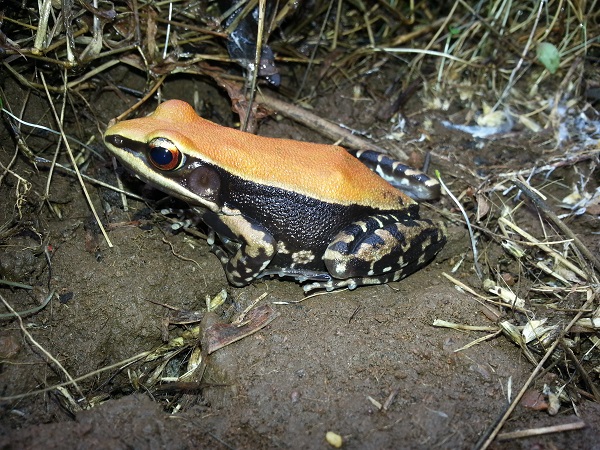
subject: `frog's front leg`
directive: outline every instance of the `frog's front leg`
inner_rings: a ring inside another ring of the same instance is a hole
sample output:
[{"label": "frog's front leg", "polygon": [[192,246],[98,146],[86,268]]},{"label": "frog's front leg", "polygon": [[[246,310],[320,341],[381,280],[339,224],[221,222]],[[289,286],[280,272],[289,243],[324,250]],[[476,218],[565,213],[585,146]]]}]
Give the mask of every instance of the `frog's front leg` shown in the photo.
[{"label": "frog's front leg", "polygon": [[319,288],[332,289],[344,287],[352,289],[360,285],[377,284],[400,280],[428,264],[443,247],[446,241],[445,233],[428,220],[405,218],[401,221],[395,214],[382,214],[369,217],[361,221],[356,221],[338,233],[323,255],[323,260],[328,271],[334,279],[324,282],[315,282],[304,286],[305,291]]},{"label": "frog's front leg", "polygon": [[216,214],[212,213],[204,214],[202,218],[220,238],[222,242],[222,246],[209,242],[212,246],[212,250],[220,260],[223,266],[229,282],[234,286],[239,287],[246,286],[261,275],[276,254],[276,241],[269,231],[240,214],[233,213],[227,214]]}]

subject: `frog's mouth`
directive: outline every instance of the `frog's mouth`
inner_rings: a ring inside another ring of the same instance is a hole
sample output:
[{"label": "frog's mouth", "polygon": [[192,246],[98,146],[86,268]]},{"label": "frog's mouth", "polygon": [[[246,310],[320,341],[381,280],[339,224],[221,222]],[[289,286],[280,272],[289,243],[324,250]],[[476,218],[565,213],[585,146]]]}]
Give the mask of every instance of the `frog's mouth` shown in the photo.
[{"label": "frog's mouth", "polygon": [[148,162],[147,157],[148,146],[145,143],[129,139],[117,134],[112,135],[105,135],[104,140],[107,148],[121,163],[121,164],[138,178],[156,188],[170,195],[177,197],[191,205],[205,208],[218,213],[220,209],[216,203],[208,199],[197,194],[183,186],[178,177],[168,177],[158,171]]}]

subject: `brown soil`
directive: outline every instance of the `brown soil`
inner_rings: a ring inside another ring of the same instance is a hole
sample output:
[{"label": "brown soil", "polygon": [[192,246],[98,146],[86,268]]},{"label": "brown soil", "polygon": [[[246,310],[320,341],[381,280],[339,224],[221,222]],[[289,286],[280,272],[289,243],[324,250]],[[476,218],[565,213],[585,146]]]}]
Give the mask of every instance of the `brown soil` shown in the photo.
[{"label": "brown soil", "polygon": [[[446,197],[432,208],[422,208],[424,216],[447,221],[449,242],[433,264],[399,283],[336,292],[287,305],[273,304],[278,317],[264,329],[210,355],[203,389],[181,396],[148,392],[135,381],[151,366],[137,364],[98,374],[79,383],[85,397],[99,406],[79,412],[57,390],[1,403],[0,448],[237,448],[326,448],[325,434],[332,430],[344,438],[343,448],[472,448],[497,420],[534,369],[520,349],[501,335],[462,351],[457,350],[485,333],[455,331],[431,326],[436,318],[462,324],[494,326],[475,297],[456,289],[441,273],[449,273],[461,258],[466,258],[454,276],[483,293],[480,283],[474,275],[465,225],[439,214],[454,207]],[[263,280],[241,290],[228,285],[219,262],[204,241],[170,231],[167,221],[150,213],[145,204],[130,200],[130,210],[124,213],[118,195],[88,183],[88,190],[109,231],[112,248],[101,236],[74,177],[56,172],[48,197],[61,216],[51,213],[41,200],[48,174],[20,158],[12,169],[34,184],[18,209],[16,203],[17,179],[8,175],[0,187],[0,222],[13,231],[5,240],[0,259],[1,277],[35,285],[35,292],[1,286],[0,293],[17,311],[31,308],[48,294],[47,283],[62,296],[36,315],[24,319],[24,325],[35,340],[75,378],[162,345],[165,329],[169,338],[181,333],[183,326],[165,326],[170,310],[159,304],[200,312],[207,298],[225,288],[230,296],[219,312],[225,319],[234,316],[265,292],[262,303],[293,302],[303,299],[302,287],[291,281]],[[475,146],[472,137],[442,128],[440,112],[425,111],[417,97],[406,107],[408,142],[427,132],[430,141],[405,147],[406,152],[431,150],[434,168],[440,169],[454,193],[481,182],[475,177],[500,169],[506,172],[532,166],[555,151],[549,135],[529,135],[524,129]],[[600,448],[600,406],[582,398],[577,405],[564,403],[557,416],[519,406],[502,431],[549,426],[583,420],[588,425],[582,430],[496,443],[493,448]],[[65,382],[64,374],[24,337],[17,321],[2,321],[0,383],[4,398]],[[314,107],[318,115],[381,136],[390,125],[371,119],[380,105],[374,100],[352,101],[349,88],[321,98]],[[231,125],[228,101],[218,90],[184,77],[168,84],[164,96],[192,101],[190,92],[199,91],[215,121]],[[111,92],[98,95],[91,110],[79,110],[79,118],[99,143],[101,130],[90,127],[92,114],[103,124],[130,105]],[[480,243],[487,266],[517,272],[519,294],[527,298],[528,276],[487,237]],[[260,125],[260,134],[314,141],[323,139],[289,121],[269,120]],[[595,253],[599,249],[598,219],[585,214],[569,223]],[[547,182],[561,181],[553,186],[551,205],[569,193],[572,169],[553,172]],[[110,161],[91,160],[87,174],[115,183]],[[521,225],[542,236],[535,209],[521,209]],[[127,188],[155,199],[162,196],[129,179]],[[557,381],[553,371],[534,382],[535,390]],[[0,162],[7,167],[13,151],[11,144],[0,149]],[[571,316],[544,311],[553,322],[568,322]],[[28,141],[39,151],[47,142],[43,136]],[[585,298],[574,292],[570,307],[581,307]],[[524,316],[506,310],[506,318],[523,324]],[[513,203],[499,191],[492,203]],[[43,248],[50,245],[51,274]],[[11,142],[3,128],[2,142]],[[72,397],[78,399],[77,391],[69,387]],[[77,125],[70,116],[69,128]],[[174,413],[177,403],[185,406]],[[101,144],[95,146],[106,157]]]}]

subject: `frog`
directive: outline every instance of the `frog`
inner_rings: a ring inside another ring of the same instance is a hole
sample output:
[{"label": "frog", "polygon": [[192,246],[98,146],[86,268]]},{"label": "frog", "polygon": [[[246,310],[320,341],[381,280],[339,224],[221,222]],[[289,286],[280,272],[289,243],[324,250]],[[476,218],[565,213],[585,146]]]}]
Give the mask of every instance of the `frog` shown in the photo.
[{"label": "frog", "polygon": [[[265,277],[291,279],[302,284],[305,292],[316,290],[354,289],[359,286],[382,284],[400,280],[429,264],[446,244],[445,228],[419,216],[419,203],[410,197],[432,198],[439,194],[439,183],[422,172],[410,168],[381,153],[370,150],[356,150],[352,154],[340,146],[260,136],[219,125],[199,116],[191,105],[181,100],[169,100],[161,103],[150,115],[110,124],[103,136],[108,150],[123,166],[145,182],[168,194],[185,201],[210,230],[207,241],[223,266],[227,279],[232,286],[243,287]],[[397,176],[401,190],[389,183],[395,172]]]}]

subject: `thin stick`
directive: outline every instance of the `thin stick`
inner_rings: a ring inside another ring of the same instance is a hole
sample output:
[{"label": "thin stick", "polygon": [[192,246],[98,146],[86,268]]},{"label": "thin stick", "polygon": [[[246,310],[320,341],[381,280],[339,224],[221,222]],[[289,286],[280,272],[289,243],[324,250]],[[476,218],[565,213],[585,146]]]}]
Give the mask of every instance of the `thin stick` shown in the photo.
[{"label": "thin stick", "polygon": [[114,119],[117,122],[128,116],[130,113],[134,111],[147,100],[154,95],[154,94],[166,79],[167,75],[162,75],[156,82],[154,86],[150,89],[148,93],[134,105]]},{"label": "thin stick", "polygon": [[[303,108],[297,106],[264,94],[259,92],[257,99],[265,106],[276,111],[280,114],[304,125],[335,141],[342,141],[341,144],[353,149],[362,150],[374,150],[385,154],[387,151],[367,140],[355,135],[350,131],[339,126],[308,111]],[[395,156],[402,159],[408,159],[408,155],[401,150],[395,149]]]},{"label": "thin stick", "polygon": [[557,425],[553,426],[530,429],[504,433],[498,435],[498,440],[500,441],[513,439],[543,435],[553,433],[569,431],[581,429],[585,427],[586,423],[582,421]]},{"label": "thin stick", "polygon": [[47,31],[49,18],[52,8],[52,4],[51,0],[44,0],[40,6],[40,10],[39,12],[40,18],[38,22],[38,26],[34,43],[33,49],[36,53],[41,54],[47,37]]},{"label": "thin stick", "polygon": [[442,179],[440,174],[436,170],[436,176],[440,184],[458,208],[462,214],[468,229],[474,261],[474,267],[477,275],[480,280],[484,279],[483,278],[483,273],[479,264],[479,258],[478,253],[477,246],[474,234],[469,218],[460,201],[459,201],[445,184]]},{"label": "thin stick", "polygon": [[15,282],[8,280],[0,279],[0,284],[7,285],[13,287],[31,290],[33,289],[33,286],[21,283]]},{"label": "thin stick", "polygon": [[[141,201],[145,201],[145,198],[125,190],[111,185],[84,174],[81,174],[82,178],[93,184],[95,184],[135,199]],[[67,173],[72,174],[76,174],[76,171],[64,166],[59,163],[54,163],[55,167]],[[36,157],[35,160],[37,163],[49,164],[53,162],[41,157]]]},{"label": "thin stick", "polygon": [[265,22],[266,0],[259,0],[258,4],[259,12],[258,29],[256,43],[255,53],[254,68],[251,72],[251,81],[249,98],[248,103],[248,107],[242,121],[241,128],[242,131],[247,131],[248,123],[256,94],[256,90],[259,71],[261,66],[261,61],[263,46],[263,42]]}]

